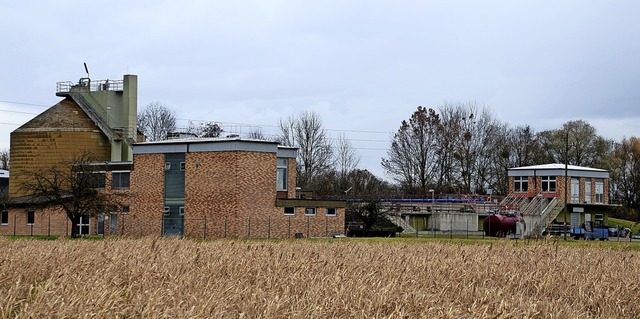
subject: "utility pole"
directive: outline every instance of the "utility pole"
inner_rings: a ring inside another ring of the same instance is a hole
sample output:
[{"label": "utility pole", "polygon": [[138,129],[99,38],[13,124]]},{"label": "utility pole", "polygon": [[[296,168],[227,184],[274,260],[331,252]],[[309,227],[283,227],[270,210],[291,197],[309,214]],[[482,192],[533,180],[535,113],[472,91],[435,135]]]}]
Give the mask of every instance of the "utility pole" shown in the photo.
[{"label": "utility pole", "polygon": [[564,214],[564,240],[567,240],[567,226],[568,204],[568,151],[569,147],[568,140],[569,132],[567,127],[565,134],[565,165],[564,188],[564,199],[565,203]]}]

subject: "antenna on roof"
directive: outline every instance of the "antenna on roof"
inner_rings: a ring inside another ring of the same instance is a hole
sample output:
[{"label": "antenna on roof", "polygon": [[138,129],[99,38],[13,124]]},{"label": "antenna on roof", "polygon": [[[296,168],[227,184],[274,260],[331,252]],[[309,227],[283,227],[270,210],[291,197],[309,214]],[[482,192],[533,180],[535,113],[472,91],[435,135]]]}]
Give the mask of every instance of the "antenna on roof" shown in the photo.
[{"label": "antenna on roof", "polygon": [[83,62],[85,70],[87,74],[87,78],[90,78],[88,68],[86,62],[84,64]]}]

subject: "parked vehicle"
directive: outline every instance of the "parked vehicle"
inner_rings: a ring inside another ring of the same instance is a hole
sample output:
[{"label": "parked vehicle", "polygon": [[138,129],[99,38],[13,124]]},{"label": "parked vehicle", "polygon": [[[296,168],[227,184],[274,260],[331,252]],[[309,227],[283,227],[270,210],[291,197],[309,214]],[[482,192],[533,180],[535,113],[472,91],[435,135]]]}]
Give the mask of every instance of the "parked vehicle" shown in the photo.
[{"label": "parked vehicle", "polygon": [[583,238],[586,240],[593,240],[598,239],[603,241],[609,239],[609,233],[610,229],[606,227],[592,227],[592,223],[588,221],[584,223],[584,227],[574,227],[570,228],[570,236],[577,240]]}]

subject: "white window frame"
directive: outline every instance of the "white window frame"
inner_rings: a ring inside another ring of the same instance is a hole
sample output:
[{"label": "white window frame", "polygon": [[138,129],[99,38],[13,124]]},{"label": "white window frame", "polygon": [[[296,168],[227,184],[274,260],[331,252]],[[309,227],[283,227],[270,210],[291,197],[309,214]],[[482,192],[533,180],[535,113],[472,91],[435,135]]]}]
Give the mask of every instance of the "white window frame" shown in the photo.
[{"label": "white window frame", "polygon": [[316,216],[317,210],[317,208],[315,207],[305,207],[305,216]]},{"label": "white window frame", "polygon": [[592,181],[589,179],[588,178],[585,182],[585,198],[584,202],[588,204],[592,203],[592,191],[593,181]]},{"label": "white window frame", "polygon": [[180,171],[185,171],[186,169],[186,162],[180,162]]},{"label": "white window frame", "polygon": [[166,171],[170,171],[171,169],[171,162],[165,162],[164,170]]},{"label": "white window frame", "polygon": [[[557,181],[556,176],[542,176],[541,179],[541,191],[544,193],[555,193],[557,190]],[[554,188],[551,188],[551,184],[553,184]],[[546,189],[545,191],[545,187],[546,185]]]},{"label": "white window frame", "polygon": [[[327,207],[325,212],[326,216],[337,216],[337,208],[333,207]],[[328,213],[331,211],[333,211],[333,213]]]},{"label": "white window frame", "polygon": [[[283,208],[284,214],[286,216],[295,216],[295,207],[288,206]],[[292,211],[292,213],[287,213],[287,209],[291,209]]]},{"label": "white window frame", "polygon": [[[276,184],[276,189],[279,191],[286,191],[287,189],[288,167],[288,158],[278,157],[277,160],[276,180],[277,186]],[[281,174],[282,176],[282,184],[279,183],[278,178],[280,174],[280,172],[284,172]]]},{"label": "white window frame", "polygon": [[[130,189],[130,181],[131,181],[130,177],[131,171],[129,170],[118,170],[116,171],[112,171],[111,174],[112,174],[111,181],[111,188],[114,189]],[[114,178],[114,174],[120,174],[122,173],[129,173],[129,185],[128,187],[124,187],[118,186],[120,187],[114,187],[113,184]]]},{"label": "white window frame", "polygon": [[604,181],[602,180],[596,180],[595,185],[595,203],[600,204],[604,204]]},{"label": "white window frame", "polygon": [[180,207],[179,208],[179,214],[180,216],[184,216],[184,207],[182,206]]},{"label": "white window frame", "polygon": [[129,213],[129,208],[130,210],[129,206],[123,206],[122,208],[121,215],[128,215]]},{"label": "white window frame", "polygon": [[[528,192],[528,177],[524,176],[514,176],[514,192],[519,193],[523,193]],[[527,186],[525,190],[523,186]]]},{"label": "white window frame", "polygon": [[163,215],[166,216],[170,214],[170,207],[166,206],[165,206],[163,210]]},{"label": "white window frame", "polygon": [[[90,235],[91,231],[91,217],[87,215],[80,215],[79,217],[78,224],[74,225],[77,227],[78,227],[78,235]],[[87,234],[83,234],[82,231],[83,226],[87,226]],[[85,218],[87,219],[86,223],[82,223]]]}]

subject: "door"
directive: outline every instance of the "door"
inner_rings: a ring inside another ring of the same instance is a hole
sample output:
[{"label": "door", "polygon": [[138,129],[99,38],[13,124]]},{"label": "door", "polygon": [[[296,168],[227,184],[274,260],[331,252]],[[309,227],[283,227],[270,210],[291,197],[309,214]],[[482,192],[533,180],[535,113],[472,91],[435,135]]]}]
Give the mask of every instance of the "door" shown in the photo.
[{"label": "door", "polygon": [[164,208],[163,223],[163,236],[183,236],[184,216],[184,208],[176,206],[167,206]]},{"label": "door", "polygon": [[105,216],[104,214],[100,214],[99,216],[98,214],[97,227],[97,234],[100,235],[104,235],[104,224]]},{"label": "door", "polygon": [[118,214],[117,211],[116,213],[112,213],[110,214],[109,225],[109,229],[110,235],[117,235]]},{"label": "door", "polygon": [[572,212],[570,217],[571,219],[570,221],[572,229],[574,227],[580,227],[581,225],[581,221],[580,216],[581,218],[581,213],[577,212]]}]

